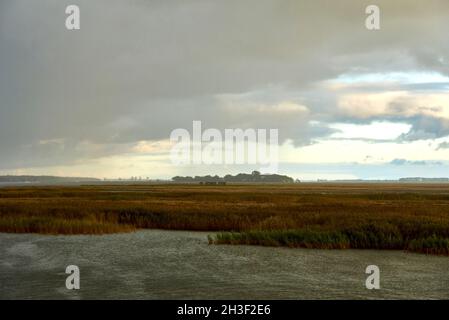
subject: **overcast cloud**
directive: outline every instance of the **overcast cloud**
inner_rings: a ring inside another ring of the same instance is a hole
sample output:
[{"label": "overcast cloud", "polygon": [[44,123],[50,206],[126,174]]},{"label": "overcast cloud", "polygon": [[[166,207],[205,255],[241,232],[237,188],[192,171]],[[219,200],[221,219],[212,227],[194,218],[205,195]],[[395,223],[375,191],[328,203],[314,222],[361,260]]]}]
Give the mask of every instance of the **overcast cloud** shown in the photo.
[{"label": "overcast cloud", "polygon": [[[97,164],[85,165],[99,159],[146,154],[153,157],[168,151],[163,143],[175,128],[191,128],[193,120],[201,120],[206,127],[223,128],[278,128],[282,143],[291,143],[285,161],[320,165],[329,161],[322,158],[324,150],[302,158],[310,146],[317,150],[338,131],[335,124],[365,125],[384,121],[410,125],[410,130],[391,139],[391,144],[404,145],[392,153],[373,154],[372,144],[386,142],[364,141],[359,157],[369,155],[374,162],[388,164],[395,159],[404,159],[403,166],[421,161],[449,161],[447,144],[449,140],[449,45],[447,38],[449,0],[379,0],[374,2],[381,7],[381,30],[372,32],[365,28],[365,7],[374,1],[344,0],[287,1],[269,0],[218,1],[198,0],[160,1],[122,1],[0,0],[0,173],[42,167],[50,173],[75,174],[68,169],[52,169],[82,164],[86,174],[95,175]],[[65,6],[76,3],[81,8],[81,31],[65,30]],[[422,146],[415,154],[409,153],[407,143]],[[144,144],[158,143],[160,147],[142,148]],[[360,161],[349,157],[344,163]],[[116,162],[103,165],[113,168]],[[326,159],[336,150],[329,150]]]}]

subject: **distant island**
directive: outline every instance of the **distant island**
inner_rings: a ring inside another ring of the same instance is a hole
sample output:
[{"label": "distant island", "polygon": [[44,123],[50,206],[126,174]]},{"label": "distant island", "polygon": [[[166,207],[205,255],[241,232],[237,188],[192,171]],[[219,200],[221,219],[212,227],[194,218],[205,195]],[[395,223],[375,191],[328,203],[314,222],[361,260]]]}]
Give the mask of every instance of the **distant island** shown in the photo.
[{"label": "distant island", "polygon": [[21,175],[5,175],[0,177],[0,183],[45,183],[43,184],[49,183],[53,184],[58,183],[69,183],[90,182],[101,181],[100,179],[87,177],[69,177],[47,176],[43,176]]},{"label": "distant island", "polygon": [[[236,175],[232,175],[228,174],[223,177],[217,175],[193,176],[175,176],[170,180],[150,179],[148,178],[144,179],[136,177],[112,179],[102,179],[90,177],[70,177],[43,175],[38,176],[32,175],[0,175],[0,185],[7,186],[28,184],[51,185],[78,184],[138,184],[159,184],[182,183],[215,184],[238,183],[277,183],[281,184],[298,183],[302,181],[292,178],[286,175],[272,174],[262,174],[258,171],[254,171],[250,174],[244,173],[240,173]],[[342,179],[336,180],[318,179],[314,181],[303,181],[310,183],[355,183],[359,184],[368,183],[427,183],[444,184],[449,183],[449,178],[445,177],[436,177],[432,178],[418,177],[404,177],[396,180],[386,180]]]},{"label": "distant island", "polygon": [[183,183],[199,183],[214,184],[237,183],[293,183],[296,181],[294,179],[285,175],[271,174],[262,174],[258,171],[254,171],[250,174],[240,173],[236,175],[225,175],[224,177],[220,177],[217,175],[213,176],[209,175],[203,176],[197,176],[193,177],[189,176],[176,176],[172,178],[172,182]]},{"label": "distant island", "polygon": [[[445,177],[437,178],[411,177],[403,177],[405,178],[393,179],[383,179],[385,180],[375,179],[335,179],[337,180],[317,179],[316,182],[319,183],[373,183],[429,183],[437,183],[435,184],[444,183],[449,183],[449,178],[443,178]],[[313,181],[306,181],[309,182],[315,182]]]},{"label": "distant island", "polygon": [[449,178],[432,178],[414,177],[406,177],[408,178],[403,178],[399,179],[399,182],[419,182],[436,183],[447,183],[449,182]]}]

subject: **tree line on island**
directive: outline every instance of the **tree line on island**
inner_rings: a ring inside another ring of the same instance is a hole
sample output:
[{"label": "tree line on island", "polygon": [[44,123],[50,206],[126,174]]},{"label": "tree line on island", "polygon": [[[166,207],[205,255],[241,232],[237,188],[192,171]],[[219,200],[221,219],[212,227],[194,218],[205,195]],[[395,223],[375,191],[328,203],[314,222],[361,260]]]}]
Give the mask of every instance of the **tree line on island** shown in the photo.
[{"label": "tree line on island", "polygon": [[172,182],[185,183],[195,183],[214,184],[237,183],[293,183],[296,181],[289,176],[276,174],[262,174],[258,171],[254,171],[250,174],[240,173],[236,175],[225,175],[223,178],[217,175],[213,176],[209,175],[203,176],[197,176],[193,177],[189,176],[176,176],[172,178]]}]

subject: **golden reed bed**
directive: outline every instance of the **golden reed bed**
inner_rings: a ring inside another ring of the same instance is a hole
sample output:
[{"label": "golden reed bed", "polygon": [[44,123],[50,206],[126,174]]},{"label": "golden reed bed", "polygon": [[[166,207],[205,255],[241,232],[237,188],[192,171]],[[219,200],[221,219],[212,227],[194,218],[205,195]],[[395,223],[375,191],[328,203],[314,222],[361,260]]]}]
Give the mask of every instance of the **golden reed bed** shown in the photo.
[{"label": "golden reed bed", "polygon": [[302,183],[293,185],[237,185],[215,186],[183,185],[106,185],[71,187],[14,187],[0,188],[0,232],[60,234],[99,234],[131,231],[143,228],[213,231],[214,235],[209,238],[210,243],[245,244],[316,248],[398,249],[437,254],[449,254],[449,185],[439,184],[312,184]]}]

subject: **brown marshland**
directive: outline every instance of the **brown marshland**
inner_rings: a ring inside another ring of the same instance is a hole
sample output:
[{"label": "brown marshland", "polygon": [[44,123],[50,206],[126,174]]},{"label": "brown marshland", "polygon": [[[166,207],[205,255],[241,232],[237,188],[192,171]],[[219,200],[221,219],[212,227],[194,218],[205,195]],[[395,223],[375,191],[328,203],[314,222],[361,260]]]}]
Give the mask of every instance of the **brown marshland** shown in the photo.
[{"label": "brown marshland", "polygon": [[98,234],[131,231],[142,228],[213,231],[214,235],[208,238],[210,243],[247,244],[315,248],[397,249],[436,254],[449,254],[449,184],[402,184],[398,183],[380,184],[360,184],[302,183],[283,185],[240,185],[212,186],[163,184],[159,185],[119,185],[24,187],[12,187],[0,188],[0,232],[60,234]]}]

